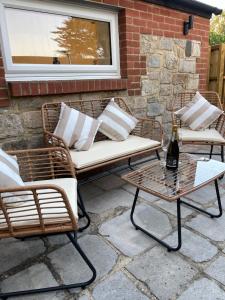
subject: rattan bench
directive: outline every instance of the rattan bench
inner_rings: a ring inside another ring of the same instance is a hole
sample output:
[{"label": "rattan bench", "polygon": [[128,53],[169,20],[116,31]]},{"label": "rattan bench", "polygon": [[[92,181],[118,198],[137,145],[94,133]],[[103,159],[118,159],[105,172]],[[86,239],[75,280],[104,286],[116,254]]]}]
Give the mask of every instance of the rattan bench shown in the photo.
[{"label": "rattan bench", "polygon": [[71,160],[67,151],[62,148],[51,147],[42,149],[22,150],[8,152],[8,154],[16,156],[20,170],[20,174],[23,179],[25,186],[0,189],[0,239],[12,237],[20,239],[35,236],[44,236],[52,234],[66,234],[74,247],[79,253],[91,271],[90,279],[77,283],[66,284],[42,288],[16,291],[12,285],[10,292],[0,291],[0,298],[5,299],[9,297],[37,293],[69,289],[80,287],[84,287],[93,282],[96,277],[96,273],[95,269],[79,245],[77,240],[76,233],[78,229],[77,202],[77,182]]},{"label": "rattan bench", "polygon": [[[99,169],[97,168],[108,166],[123,160],[127,160],[129,165],[131,166],[131,159],[140,155],[146,155],[150,153],[155,152],[158,158],[159,158],[158,150],[161,148],[162,130],[160,123],[156,120],[145,118],[139,118],[139,122],[127,140],[121,142],[111,141],[98,131],[93,145],[89,151],[77,151],[74,149],[69,149],[61,138],[57,137],[53,133],[58,121],[61,107],[61,102],[56,103],[47,103],[42,106],[42,117],[44,134],[46,145],[57,146],[63,147],[70,153],[77,176],[78,175],[89,171]],[[97,118],[103,111],[109,102],[109,98],[105,99],[89,100],[79,100],[64,102],[69,106],[74,108],[92,117]],[[130,114],[133,114],[122,98],[114,98],[115,102],[124,110]]]}]

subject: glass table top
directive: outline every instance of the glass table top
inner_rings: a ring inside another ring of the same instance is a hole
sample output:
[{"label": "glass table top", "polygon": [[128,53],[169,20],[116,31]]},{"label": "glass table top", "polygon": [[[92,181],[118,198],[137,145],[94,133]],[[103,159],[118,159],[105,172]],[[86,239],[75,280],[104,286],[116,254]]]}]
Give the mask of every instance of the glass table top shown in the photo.
[{"label": "glass table top", "polygon": [[213,181],[225,173],[225,163],[220,162],[212,159],[211,160],[197,156],[186,154],[180,154],[179,166],[177,170],[173,171],[166,169],[164,160],[151,162],[146,166],[142,167],[123,176],[122,177],[124,180],[137,187],[143,190],[166,200],[175,200]]}]

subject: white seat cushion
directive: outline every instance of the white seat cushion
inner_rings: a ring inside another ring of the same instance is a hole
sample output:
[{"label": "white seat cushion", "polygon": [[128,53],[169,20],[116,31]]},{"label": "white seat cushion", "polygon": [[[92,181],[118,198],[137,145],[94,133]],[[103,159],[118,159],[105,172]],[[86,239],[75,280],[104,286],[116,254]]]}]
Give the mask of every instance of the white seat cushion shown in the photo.
[{"label": "white seat cushion", "polygon": [[[62,202],[62,199],[58,192],[54,192],[54,190],[46,189],[37,190],[39,201],[41,198],[41,208],[42,214],[46,218],[44,222],[48,224],[60,223],[60,220],[64,221],[68,219],[67,209]],[[15,204],[9,209],[12,225],[13,227],[22,226],[29,226],[39,224],[39,220],[36,207],[32,196],[31,198],[30,194],[24,198],[24,202],[20,202],[20,203],[16,208]],[[73,213],[75,218],[78,219],[77,204],[77,180],[73,178],[61,178],[59,179],[55,179],[38,181],[28,182],[25,183],[26,186],[45,185],[55,185],[60,188],[64,190],[67,196]],[[0,209],[0,227],[4,228],[7,227],[4,217]],[[27,211],[28,207],[31,210]],[[29,203],[27,202],[29,199]]]},{"label": "white seat cushion", "polygon": [[139,137],[137,136],[131,135],[124,141],[115,141],[107,140],[95,142],[89,150],[84,152],[79,152],[75,150],[71,150],[70,153],[72,158],[73,164],[74,162],[76,168],[79,169],[91,166],[100,163],[127,155],[143,150],[150,149],[154,147],[160,146],[160,142],[145,138]]},{"label": "white seat cushion", "polygon": [[178,131],[179,139],[182,141],[200,141],[207,142],[205,141],[221,143],[225,143],[225,140],[216,129],[207,129],[200,131],[195,131],[190,129],[184,128],[179,128]]}]

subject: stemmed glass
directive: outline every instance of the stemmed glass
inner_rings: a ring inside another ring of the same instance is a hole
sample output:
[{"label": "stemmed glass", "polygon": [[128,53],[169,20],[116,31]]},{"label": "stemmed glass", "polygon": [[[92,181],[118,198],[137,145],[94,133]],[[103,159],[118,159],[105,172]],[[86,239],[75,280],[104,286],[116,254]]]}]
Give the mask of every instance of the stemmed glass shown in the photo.
[{"label": "stemmed glass", "polygon": [[164,155],[164,163],[165,165],[166,161],[167,152],[170,140],[168,135],[164,132],[162,138],[162,143],[161,141],[162,148]]}]

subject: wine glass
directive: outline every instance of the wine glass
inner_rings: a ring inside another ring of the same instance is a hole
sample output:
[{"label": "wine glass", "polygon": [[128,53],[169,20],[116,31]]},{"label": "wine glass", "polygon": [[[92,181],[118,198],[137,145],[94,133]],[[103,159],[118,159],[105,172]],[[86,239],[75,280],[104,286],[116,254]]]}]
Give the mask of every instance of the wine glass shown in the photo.
[{"label": "wine glass", "polygon": [[167,153],[167,152],[170,140],[167,134],[164,132],[162,138],[162,143],[161,141],[162,148],[164,155],[164,162],[165,164]]}]

